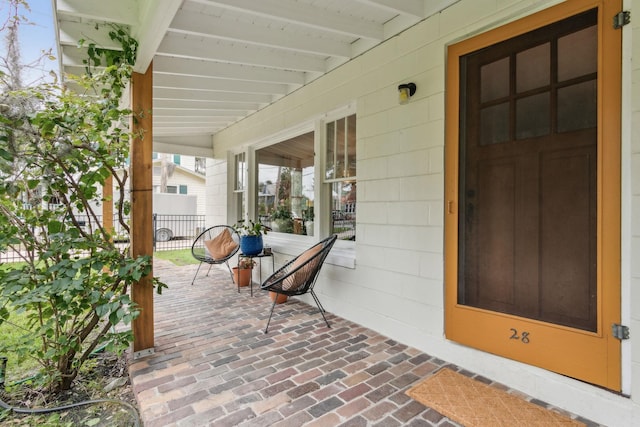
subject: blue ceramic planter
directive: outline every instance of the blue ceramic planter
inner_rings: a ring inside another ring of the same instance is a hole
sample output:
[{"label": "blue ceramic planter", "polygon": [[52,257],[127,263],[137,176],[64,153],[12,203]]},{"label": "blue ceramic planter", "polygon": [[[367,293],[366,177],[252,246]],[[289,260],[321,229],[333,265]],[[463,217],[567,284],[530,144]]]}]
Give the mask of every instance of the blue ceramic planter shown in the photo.
[{"label": "blue ceramic planter", "polygon": [[240,248],[242,253],[246,255],[256,255],[263,251],[263,242],[262,235],[257,236],[251,235],[247,236],[242,236],[240,242]]}]

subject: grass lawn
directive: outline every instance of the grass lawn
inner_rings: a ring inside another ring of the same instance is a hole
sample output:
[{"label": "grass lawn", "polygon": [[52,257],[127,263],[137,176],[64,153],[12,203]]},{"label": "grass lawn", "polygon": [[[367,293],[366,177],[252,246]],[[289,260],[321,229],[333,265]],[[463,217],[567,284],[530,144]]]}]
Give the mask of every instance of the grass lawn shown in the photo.
[{"label": "grass lawn", "polygon": [[[9,384],[30,377],[37,372],[39,365],[35,360],[27,355],[19,356],[16,352],[9,350],[8,354],[0,354],[0,356],[7,357],[7,370],[5,374],[6,383]],[[27,319],[25,313],[17,314],[12,312],[8,319],[0,324],[0,338],[7,349],[17,348],[19,343],[24,340],[22,337],[26,335],[27,327]],[[6,270],[19,268],[23,267],[26,263],[20,262],[0,264],[0,269]],[[34,350],[37,343],[33,343]]]},{"label": "grass lawn", "polygon": [[154,257],[161,259],[170,261],[176,265],[181,266],[192,264],[197,264],[200,262],[194,258],[191,253],[191,249],[184,249],[180,250],[158,251],[154,252]]},{"label": "grass lawn", "polygon": [[[20,356],[15,352],[11,352],[2,355],[8,358],[7,366],[6,379],[7,384],[22,380],[32,376],[37,372],[39,365],[35,360],[27,355]],[[18,344],[23,341],[27,323],[26,315],[24,313],[20,314],[12,313],[7,321],[0,324],[0,336],[3,342],[9,349],[18,347]],[[33,342],[33,348],[35,349],[37,343]]]},{"label": "grass lawn", "polygon": [[[39,367],[38,363],[32,358],[27,355],[20,357],[14,352],[9,351],[9,353],[0,355],[8,358],[6,377],[7,385],[31,376],[36,372]],[[7,321],[0,324],[0,339],[6,344],[8,349],[16,348],[24,335],[27,323],[26,314],[20,314],[12,313]],[[196,264],[199,262],[192,256],[190,248],[180,250],[158,251],[154,253],[154,257],[170,261],[175,264],[180,266],[192,264]],[[4,269],[20,267],[22,263],[7,263],[0,265],[0,268]],[[34,349],[36,344],[34,341]]]}]

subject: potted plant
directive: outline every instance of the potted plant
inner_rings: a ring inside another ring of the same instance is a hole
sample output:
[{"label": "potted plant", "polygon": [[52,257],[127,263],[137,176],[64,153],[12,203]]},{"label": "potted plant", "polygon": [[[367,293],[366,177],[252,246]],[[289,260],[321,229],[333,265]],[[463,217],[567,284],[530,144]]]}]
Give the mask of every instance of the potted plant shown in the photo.
[{"label": "potted plant", "polygon": [[271,217],[272,222],[274,231],[289,233],[293,232],[293,218],[291,212],[286,205],[282,204],[272,212]]},{"label": "potted plant", "polygon": [[271,300],[276,302],[276,304],[281,304],[287,301],[288,300],[288,296],[283,294],[279,294],[275,292],[271,291],[269,291],[269,295]]},{"label": "potted plant", "polygon": [[311,206],[304,210],[303,211],[303,218],[307,235],[309,236],[313,236],[314,228],[313,230],[314,224],[314,210],[313,206]]},{"label": "potted plant", "polygon": [[243,255],[258,255],[263,249],[263,245],[262,234],[266,235],[269,228],[259,222],[255,222],[251,220],[248,221],[240,220],[234,227],[240,235],[240,249]]},{"label": "potted plant", "polygon": [[240,257],[238,262],[238,266],[232,268],[233,272],[234,281],[237,285],[242,287],[250,285],[252,278],[252,268],[257,264],[253,259],[249,258]]}]

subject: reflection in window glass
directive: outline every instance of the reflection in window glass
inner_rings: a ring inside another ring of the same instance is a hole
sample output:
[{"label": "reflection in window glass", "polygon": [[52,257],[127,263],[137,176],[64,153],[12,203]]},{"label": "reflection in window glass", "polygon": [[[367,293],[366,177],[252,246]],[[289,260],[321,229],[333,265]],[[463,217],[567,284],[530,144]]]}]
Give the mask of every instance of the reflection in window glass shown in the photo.
[{"label": "reflection in window glass", "polygon": [[235,190],[240,191],[245,190],[246,186],[245,180],[246,170],[247,170],[245,160],[245,152],[235,155]]},{"label": "reflection in window glass", "polygon": [[314,133],[310,132],[256,151],[256,157],[258,165],[257,210],[257,217],[264,224],[271,227],[275,232],[309,235],[313,234],[314,206]]},{"label": "reflection in window glass", "polygon": [[352,115],[326,124],[326,164],[325,177],[329,179],[356,177],[356,158],[355,154],[356,150],[356,124],[355,115]]},{"label": "reflection in window glass", "polygon": [[331,227],[331,234],[338,234],[338,239],[345,240],[351,240],[355,241],[356,237],[356,181],[340,181],[331,184],[332,190],[332,204]]},{"label": "reflection in window glass", "polygon": [[331,187],[331,209],[330,234],[338,234],[338,239],[347,240],[355,240],[356,220],[356,118],[355,114],[326,124],[326,163],[325,176]]},{"label": "reflection in window glass", "polygon": [[235,155],[235,167],[234,171],[235,175],[234,190],[234,198],[233,203],[237,218],[238,221],[244,219],[245,209],[245,202],[244,198],[246,191],[246,184],[247,166],[245,160],[245,153],[243,152]]}]

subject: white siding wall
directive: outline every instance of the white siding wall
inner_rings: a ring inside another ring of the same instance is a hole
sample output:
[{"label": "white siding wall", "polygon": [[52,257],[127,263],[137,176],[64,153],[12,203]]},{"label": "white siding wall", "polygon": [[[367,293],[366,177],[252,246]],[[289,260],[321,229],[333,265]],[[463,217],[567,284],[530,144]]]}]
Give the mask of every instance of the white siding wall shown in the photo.
[{"label": "white siding wall", "polygon": [[[623,157],[627,163],[623,178],[627,211],[623,232],[628,251],[623,251],[623,295],[631,296],[623,301],[623,311],[632,325],[631,340],[625,343],[624,380],[631,398],[623,397],[553,373],[461,346],[445,339],[443,320],[443,274],[444,102],[446,46],[455,42],[557,3],[558,1],[462,0],[440,14],[432,17],[258,113],[215,136],[214,150],[217,161],[209,165],[208,218],[212,224],[224,222],[228,194],[225,161],[229,150],[279,132],[351,102],[356,101],[358,128],[358,221],[355,269],[325,265],[317,290],[326,309],[428,353],[457,364],[590,419],[612,426],[640,425],[640,298],[640,127],[640,66],[636,63],[632,76],[625,75],[624,90],[632,89],[633,117],[627,117]],[[417,93],[406,106],[397,104],[397,85],[409,81],[417,83]],[[639,43],[634,43],[633,54],[640,59]],[[628,35],[640,20],[625,28]],[[630,57],[626,50],[625,63],[629,72]],[[640,0],[631,2],[640,11]]]},{"label": "white siding wall", "polygon": [[219,159],[207,159],[207,177],[206,200],[206,226],[208,227],[216,225],[229,224],[227,218],[227,208],[228,204],[227,199],[227,170],[226,155]]}]

